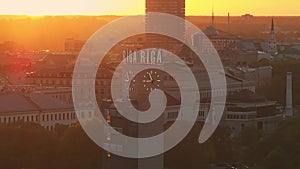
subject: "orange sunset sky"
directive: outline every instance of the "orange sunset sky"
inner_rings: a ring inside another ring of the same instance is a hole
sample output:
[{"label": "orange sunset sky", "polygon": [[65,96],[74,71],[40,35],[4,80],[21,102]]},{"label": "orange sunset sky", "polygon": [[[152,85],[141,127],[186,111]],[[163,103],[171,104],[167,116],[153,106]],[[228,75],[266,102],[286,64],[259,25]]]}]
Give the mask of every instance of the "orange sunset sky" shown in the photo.
[{"label": "orange sunset sky", "polygon": [[[144,14],[145,0],[0,0],[0,14],[11,15],[31,15],[35,16],[44,15],[116,15]],[[300,9],[299,11],[300,4],[300,0],[186,0],[186,11],[187,15],[211,15],[212,6],[214,6],[216,16],[217,15],[225,15],[229,12],[233,15],[241,15],[246,13],[250,13],[257,16],[300,16]]]}]

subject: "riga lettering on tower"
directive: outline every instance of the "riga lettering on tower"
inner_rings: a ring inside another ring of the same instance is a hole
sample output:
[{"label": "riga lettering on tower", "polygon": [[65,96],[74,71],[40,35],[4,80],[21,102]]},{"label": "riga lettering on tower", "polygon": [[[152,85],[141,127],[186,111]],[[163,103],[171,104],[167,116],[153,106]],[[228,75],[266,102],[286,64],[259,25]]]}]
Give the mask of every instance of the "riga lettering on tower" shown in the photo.
[{"label": "riga lettering on tower", "polygon": [[129,50],[123,50],[123,60],[128,64],[162,64],[163,60],[162,51],[159,49],[148,49],[146,50],[141,50],[137,51]]}]

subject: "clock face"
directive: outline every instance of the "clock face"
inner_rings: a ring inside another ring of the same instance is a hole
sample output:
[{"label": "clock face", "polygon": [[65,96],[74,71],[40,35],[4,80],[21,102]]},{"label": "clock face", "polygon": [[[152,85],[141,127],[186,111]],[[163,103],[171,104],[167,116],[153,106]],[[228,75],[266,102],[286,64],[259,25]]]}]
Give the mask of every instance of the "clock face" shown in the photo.
[{"label": "clock face", "polygon": [[142,111],[144,111],[150,108],[149,98],[149,94],[153,91],[158,89],[163,90],[163,86],[164,72],[160,70],[156,69],[147,69],[140,72],[133,77],[130,83],[129,88],[130,92],[129,93],[129,98],[137,101],[138,107],[135,107],[138,109]]},{"label": "clock face", "polygon": [[[130,71],[125,73],[124,76],[125,83],[130,83],[128,90],[137,94],[141,93],[141,94],[145,93],[149,93],[154,90],[163,88],[162,87],[162,78],[163,76],[161,71],[153,69],[149,69],[141,72],[134,76],[134,73],[130,72]],[[131,81],[129,80],[132,79]]]},{"label": "clock face", "polygon": [[151,92],[153,90],[159,89],[161,87],[161,83],[162,79],[161,78],[161,74],[156,70],[145,70],[147,71],[143,73],[142,82],[143,87],[145,91]]}]

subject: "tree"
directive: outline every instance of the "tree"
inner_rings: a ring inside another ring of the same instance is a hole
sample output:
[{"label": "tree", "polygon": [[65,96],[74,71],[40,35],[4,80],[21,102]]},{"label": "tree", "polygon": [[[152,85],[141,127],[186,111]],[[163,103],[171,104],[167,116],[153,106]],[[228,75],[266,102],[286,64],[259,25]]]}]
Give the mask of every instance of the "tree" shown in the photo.
[{"label": "tree", "polygon": [[[289,60],[285,60],[287,61],[281,60],[271,61],[263,60],[259,62],[253,63],[250,65],[253,67],[268,66],[272,66],[273,70],[273,75],[272,80],[270,84],[261,88],[258,88],[257,92],[263,95],[266,96],[267,99],[277,101],[282,104],[284,105],[285,103],[286,78],[286,73],[288,72],[292,72],[293,74],[293,93],[299,93],[300,91],[300,85],[296,85],[300,83],[300,59],[291,59]],[[300,95],[294,95],[293,101],[295,105],[300,105]]]},{"label": "tree", "polygon": [[264,135],[263,132],[257,129],[256,126],[250,125],[244,128],[235,139],[235,143],[234,145],[237,155],[238,159],[237,160],[243,163],[250,164],[255,164],[256,162],[256,160],[255,156],[257,148],[257,145]]},{"label": "tree", "polygon": [[231,134],[231,129],[227,127],[225,127],[219,126],[213,135],[212,140],[214,143],[214,145],[216,153],[216,160],[219,162],[234,162],[234,161],[233,142],[230,136]]},{"label": "tree", "polygon": [[269,136],[264,138],[258,145],[260,152],[257,156],[261,159],[261,164],[265,166],[268,169],[274,167],[273,165],[280,166],[286,166],[283,168],[289,169],[300,168],[300,160],[299,156],[300,150],[300,117],[295,117],[293,118],[287,119],[281,122],[275,132]]},{"label": "tree", "polygon": [[57,150],[58,161],[57,168],[64,169],[87,169],[102,168],[102,159],[103,161],[102,151],[86,134],[81,127],[82,126],[77,125],[79,126],[74,126],[67,129],[63,134],[59,141],[58,147],[57,148],[58,152]]},{"label": "tree", "polygon": [[199,134],[203,126],[202,124],[197,123],[190,132],[185,139],[171,150],[166,153],[165,154],[164,159],[165,157],[165,165],[167,168],[180,169],[184,168],[189,169],[203,168],[204,169],[209,168],[210,164],[214,162],[216,158],[216,154],[213,142],[212,140],[208,140],[207,142],[203,144],[199,144],[198,141]]},{"label": "tree", "polygon": [[288,154],[285,150],[280,147],[276,147],[269,153],[265,159],[264,165],[266,169],[294,169],[291,164],[288,158],[289,155]]},{"label": "tree", "polygon": [[18,123],[20,122],[7,126],[1,126],[0,129],[0,168],[12,169],[27,168],[45,169],[49,169],[54,167],[54,162],[56,142],[55,138],[47,131],[43,128],[37,124],[31,123]]}]

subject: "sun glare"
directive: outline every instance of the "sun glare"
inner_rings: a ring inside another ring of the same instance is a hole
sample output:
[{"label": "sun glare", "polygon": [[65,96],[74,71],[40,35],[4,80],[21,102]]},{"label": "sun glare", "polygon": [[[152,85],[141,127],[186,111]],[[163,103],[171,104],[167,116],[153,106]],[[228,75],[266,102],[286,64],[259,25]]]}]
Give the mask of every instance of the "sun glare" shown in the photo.
[{"label": "sun glare", "polygon": [[[32,16],[55,15],[121,15],[140,14],[144,13],[145,4],[145,0],[111,0],[107,1],[101,0],[26,0],[25,2],[22,0],[0,0],[0,14],[11,15],[28,15]],[[250,13],[256,15],[299,15],[300,13],[298,8],[300,5],[300,0],[245,0],[241,1],[233,0],[186,0],[186,11],[187,15],[211,15],[212,6],[214,5],[216,15],[227,15],[227,11],[234,15],[241,15],[245,13]]]}]

